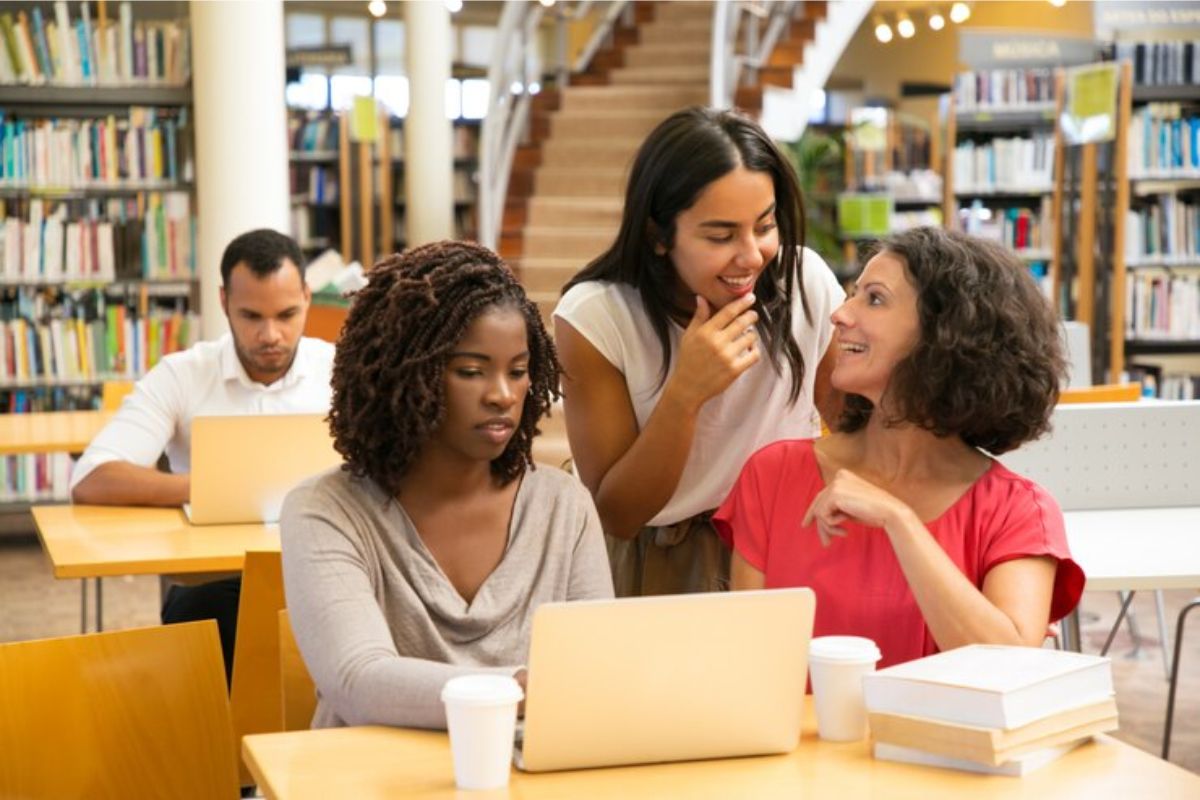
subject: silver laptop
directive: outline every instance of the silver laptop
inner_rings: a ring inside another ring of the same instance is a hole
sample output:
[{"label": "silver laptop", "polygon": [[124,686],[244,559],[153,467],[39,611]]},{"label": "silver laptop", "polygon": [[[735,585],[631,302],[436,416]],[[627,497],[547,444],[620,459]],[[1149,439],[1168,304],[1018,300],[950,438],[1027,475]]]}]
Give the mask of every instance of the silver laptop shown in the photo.
[{"label": "silver laptop", "polygon": [[748,591],[544,604],[534,614],[524,726],[514,757],[517,767],[533,772],[789,752],[798,745],[807,672],[807,651],[813,628],[815,597],[810,588]]},{"label": "silver laptop", "polygon": [[341,463],[323,414],[287,414],[276,415],[198,416],[192,421],[191,446],[190,504],[183,506],[188,518],[195,525],[277,522],[285,495],[303,479]]}]

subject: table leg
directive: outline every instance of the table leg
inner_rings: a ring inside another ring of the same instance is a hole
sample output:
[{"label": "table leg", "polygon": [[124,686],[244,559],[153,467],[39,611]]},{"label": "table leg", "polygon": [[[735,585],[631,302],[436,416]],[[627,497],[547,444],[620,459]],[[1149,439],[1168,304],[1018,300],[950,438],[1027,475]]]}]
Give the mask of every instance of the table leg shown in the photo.
[{"label": "table leg", "polygon": [[102,578],[98,577],[95,580],[96,608],[95,619],[95,629],[97,633],[103,631],[102,604]]},{"label": "table leg", "polygon": [[1172,731],[1176,692],[1185,621],[1189,612],[1200,605],[1200,597],[1189,602],[1181,611],[1178,617],[1175,639],[1174,655],[1172,664],[1163,739],[1162,758],[1166,761],[1169,757],[1170,743]]},{"label": "table leg", "polygon": [[1105,643],[1100,653],[1103,656],[1107,655],[1109,649],[1115,637],[1137,591],[1130,590],[1123,600],[1122,605],[1117,618],[1112,627]]},{"label": "table leg", "polygon": [[1077,608],[1061,620],[1061,633],[1062,649],[1068,651],[1081,652],[1080,623],[1078,608]]},{"label": "table leg", "polygon": [[88,580],[84,578],[80,580],[81,596],[81,625],[80,634],[87,634],[88,610]]}]

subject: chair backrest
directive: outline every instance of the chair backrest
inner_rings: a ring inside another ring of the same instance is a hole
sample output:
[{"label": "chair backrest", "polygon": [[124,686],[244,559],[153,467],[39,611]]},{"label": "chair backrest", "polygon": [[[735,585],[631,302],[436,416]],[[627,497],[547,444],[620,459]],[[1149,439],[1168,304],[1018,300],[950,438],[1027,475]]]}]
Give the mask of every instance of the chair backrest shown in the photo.
[{"label": "chair backrest", "polygon": [[1057,406],[1052,416],[1053,432],[1000,458],[1009,468],[1039,483],[1053,495],[1065,512],[1075,510],[1193,506],[1200,504],[1200,401],[1159,402],[1143,401],[1131,403],[1110,403]]},{"label": "chair backrest", "polygon": [[1063,404],[1097,403],[1106,402],[1127,402],[1136,401],[1141,398],[1141,386],[1135,382],[1125,384],[1108,384],[1093,386],[1070,388],[1061,391],[1058,403]]},{"label": "chair backrest", "polygon": [[278,612],[280,666],[281,700],[283,712],[283,730],[289,731],[310,729],[316,706],[316,689],[314,683],[298,648],[290,622],[288,611],[283,609]]},{"label": "chair backrest", "polygon": [[[247,551],[244,559],[230,697],[236,743],[240,746],[241,738],[248,734],[281,731],[282,718],[277,613],[285,606],[280,553],[276,551]],[[247,767],[241,763],[241,775],[244,786],[254,782]]]},{"label": "chair backrest", "polygon": [[237,798],[237,764],[219,640],[214,620],[0,645],[0,797],[56,797],[121,798],[144,796],[180,798]]},{"label": "chair backrest", "polygon": [[101,409],[105,411],[115,411],[119,409],[124,398],[133,391],[136,382],[128,380],[109,380],[103,382],[101,392]]}]

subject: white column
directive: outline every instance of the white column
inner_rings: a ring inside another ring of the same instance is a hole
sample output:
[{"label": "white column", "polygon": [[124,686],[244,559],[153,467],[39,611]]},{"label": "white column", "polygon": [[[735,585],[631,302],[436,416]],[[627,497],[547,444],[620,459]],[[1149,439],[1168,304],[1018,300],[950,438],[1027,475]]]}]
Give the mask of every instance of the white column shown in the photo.
[{"label": "white column", "polygon": [[219,305],[220,259],[226,244],[240,233],[265,226],[289,234],[287,127],[285,101],[285,56],[282,0],[257,0],[253,2],[191,2],[193,95],[196,145],[197,223],[197,264],[201,285],[202,337],[210,340],[226,332],[228,325]]},{"label": "white column", "polygon": [[445,87],[450,75],[451,28],[449,12],[443,2],[411,2],[404,3],[407,63],[410,99],[408,114],[404,124],[404,181],[406,240],[408,248],[436,240],[454,238],[454,222],[452,126],[445,113]]}]

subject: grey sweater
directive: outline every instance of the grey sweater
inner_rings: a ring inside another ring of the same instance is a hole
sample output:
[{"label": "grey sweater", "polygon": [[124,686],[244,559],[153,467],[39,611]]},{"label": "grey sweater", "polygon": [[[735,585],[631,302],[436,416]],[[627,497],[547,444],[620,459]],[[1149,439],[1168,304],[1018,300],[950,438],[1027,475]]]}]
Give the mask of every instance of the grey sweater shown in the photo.
[{"label": "grey sweater", "polygon": [[286,497],[281,517],[282,561],[287,605],[296,640],[319,692],[313,728],[370,724],[436,728],[446,727],[439,690],[450,677],[473,672],[497,671],[511,673],[527,660],[533,611],[543,602],[613,596],[611,577],[598,517],[587,490],[565,472],[544,466],[525,474],[516,496],[507,546],[500,562],[468,605],[442,572],[403,508],[374,482],[335,469],[305,481]]}]

